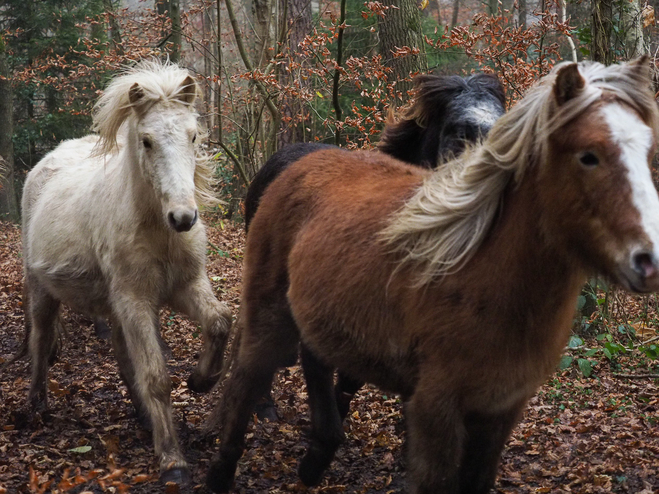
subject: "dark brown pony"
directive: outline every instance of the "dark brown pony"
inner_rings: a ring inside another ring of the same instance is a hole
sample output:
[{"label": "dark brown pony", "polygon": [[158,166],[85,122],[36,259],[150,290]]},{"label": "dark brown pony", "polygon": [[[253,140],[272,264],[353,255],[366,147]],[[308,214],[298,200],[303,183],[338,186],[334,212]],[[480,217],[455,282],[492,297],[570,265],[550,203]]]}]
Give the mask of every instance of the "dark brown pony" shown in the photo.
[{"label": "dark brown pony", "polygon": [[[413,105],[397,120],[391,119],[386,125],[378,146],[380,151],[409,163],[425,168],[435,168],[449,157],[458,156],[468,144],[473,144],[487,135],[495,121],[505,113],[505,90],[495,75],[481,73],[466,77],[430,74],[417,76],[414,80],[417,91]],[[324,149],[338,149],[334,146],[320,143],[298,143],[286,147],[274,154],[262,167],[252,180],[245,199],[245,227],[247,232],[265,189],[289,165],[308,154]],[[348,414],[351,399],[363,384],[340,372],[335,391],[340,414],[343,419]],[[257,403],[256,412],[260,419],[276,420],[277,416],[272,398],[268,395]]]},{"label": "dark brown pony", "polygon": [[377,153],[325,150],[310,154],[288,167],[266,190],[250,228],[246,246],[240,339],[219,412],[222,429],[220,451],[210,465],[207,483],[217,493],[230,489],[254,402],[268,388],[275,370],[297,353],[300,341],[312,421],[311,444],[298,469],[304,484],[316,485],[344,436],[332,388],[332,370],[337,367],[350,376],[400,394],[405,401],[409,492],[426,494],[487,493],[494,484],[500,451],[529,399],[556,364],[569,333],[577,295],[589,272],[602,272],[634,292],[645,292],[659,289],[659,200],[648,168],[655,149],[659,115],[649,84],[648,59],[609,67],[594,63],[561,64],[493,127],[485,143],[432,173]]}]

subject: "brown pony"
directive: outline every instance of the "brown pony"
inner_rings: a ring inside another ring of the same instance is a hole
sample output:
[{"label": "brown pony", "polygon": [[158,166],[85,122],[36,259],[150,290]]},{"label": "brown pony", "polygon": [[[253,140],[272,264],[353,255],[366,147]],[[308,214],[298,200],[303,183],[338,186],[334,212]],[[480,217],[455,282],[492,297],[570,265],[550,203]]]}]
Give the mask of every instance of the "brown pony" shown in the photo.
[{"label": "brown pony", "polygon": [[647,58],[611,67],[589,62],[560,64],[493,126],[486,142],[436,171],[425,171],[376,153],[324,150],[310,154],[288,167],[265,191],[251,225],[246,245],[240,341],[219,413],[222,428],[220,452],[211,464],[206,484],[217,493],[230,489],[254,402],[267,388],[276,369],[296,354],[300,340],[312,421],[311,444],[298,469],[304,484],[316,485],[344,436],[332,388],[332,368],[400,394],[404,400],[408,437],[409,492],[426,494],[487,493],[493,486],[500,454],[526,403],[556,364],[569,334],[577,295],[589,272],[602,272],[636,293],[659,289],[659,198],[651,180],[649,165],[655,149],[659,115],[649,84]]}]

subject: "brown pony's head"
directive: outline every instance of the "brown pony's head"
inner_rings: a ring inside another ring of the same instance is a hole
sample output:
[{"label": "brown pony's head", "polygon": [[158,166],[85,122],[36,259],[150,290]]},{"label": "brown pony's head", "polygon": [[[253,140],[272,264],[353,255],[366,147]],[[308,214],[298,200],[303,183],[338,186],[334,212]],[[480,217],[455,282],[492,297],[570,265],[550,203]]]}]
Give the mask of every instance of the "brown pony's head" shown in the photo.
[{"label": "brown pony's head", "polygon": [[548,126],[547,159],[538,172],[537,193],[542,205],[543,217],[539,218],[547,239],[576,252],[583,264],[610,276],[630,290],[642,292],[659,289],[659,199],[651,178],[650,165],[655,151],[658,119],[657,108],[650,90],[647,60],[643,59],[624,65],[606,68],[598,64],[567,64],[555,69]]}]

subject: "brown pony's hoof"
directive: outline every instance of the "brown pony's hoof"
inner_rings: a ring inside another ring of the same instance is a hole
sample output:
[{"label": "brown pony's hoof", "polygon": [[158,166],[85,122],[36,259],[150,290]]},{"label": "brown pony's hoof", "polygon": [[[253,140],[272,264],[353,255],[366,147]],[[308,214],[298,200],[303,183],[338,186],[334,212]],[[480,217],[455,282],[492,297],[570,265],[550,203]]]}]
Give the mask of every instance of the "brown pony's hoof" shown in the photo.
[{"label": "brown pony's hoof", "polygon": [[302,459],[298,469],[298,475],[301,481],[308,487],[312,487],[319,484],[324,472],[332,461],[334,456],[334,451],[321,448],[316,445],[312,445]]},{"label": "brown pony's hoof", "polygon": [[164,484],[171,482],[183,486],[190,484],[191,480],[191,475],[189,469],[186,467],[177,467],[167,470],[163,471],[160,476],[160,482]]},{"label": "brown pony's hoof", "polygon": [[236,462],[225,461],[220,456],[220,459],[211,462],[206,480],[206,486],[215,493],[225,493],[230,491],[234,481]]},{"label": "brown pony's hoof", "polygon": [[194,392],[201,393],[207,393],[212,390],[216,383],[218,379],[200,377],[198,373],[195,370],[188,379],[187,384],[188,388]]}]

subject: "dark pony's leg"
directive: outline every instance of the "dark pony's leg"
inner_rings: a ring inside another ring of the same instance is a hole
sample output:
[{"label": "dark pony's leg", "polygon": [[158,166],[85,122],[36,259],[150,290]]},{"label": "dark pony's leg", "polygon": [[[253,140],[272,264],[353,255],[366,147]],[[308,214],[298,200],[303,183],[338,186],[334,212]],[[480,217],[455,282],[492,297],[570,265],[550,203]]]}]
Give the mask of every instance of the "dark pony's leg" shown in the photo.
[{"label": "dark pony's leg", "polygon": [[32,362],[32,376],[29,397],[30,403],[35,410],[44,410],[47,406],[47,373],[50,361],[57,350],[57,331],[56,324],[60,302],[49,294],[32,279],[29,284],[29,308],[25,318],[30,320],[25,329],[29,332],[29,345]]},{"label": "dark pony's leg", "polygon": [[299,476],[303,483],[308,486],[318,485],[323,473],[333,459],[336,450],[345,439],[342,424],[333,390],[333,368],[326,365],[319,360],[315,356],[306,346],[302,345],[301,352],[302,362],[307,388],[312,425],[311,434],[311,443],[299,466]]},{"label": "dark pony's leg", "polygon": [[524,401],[521,404],[508,411],[493,415],[471,414],[465,418],[465,424],[467,431],[467,440],[460,471],[460,494],[487,494],[494,485],[500,456],[506,441],[521,416],[524,405]]},{"label": "dark pony's leg", "polygon": [[244,436],[257,400],[269,390],[275,371],[296,357],[299,338],[296,326],[284,300],[271,306],[259,306],[251,319],[256,323],[239,325],[239,345],[230,376],[227,380],[219,410],[219,424],[221,428],[221,444],[219,452],[212,460],[207,477],[207,486],[215,492],[221,493],[229,491],[233,483],[236,467],[245,447]]},{"label": "dark pony's leg", "polygon": [[354,396],[364,384],[362,381],[355,380],[339,371],[337,381],[335,388],[335,396],[338,410],[341,420],[344,420],[348,414],[350,409],[350,403]]}]

